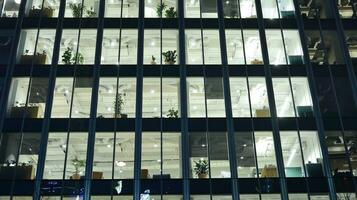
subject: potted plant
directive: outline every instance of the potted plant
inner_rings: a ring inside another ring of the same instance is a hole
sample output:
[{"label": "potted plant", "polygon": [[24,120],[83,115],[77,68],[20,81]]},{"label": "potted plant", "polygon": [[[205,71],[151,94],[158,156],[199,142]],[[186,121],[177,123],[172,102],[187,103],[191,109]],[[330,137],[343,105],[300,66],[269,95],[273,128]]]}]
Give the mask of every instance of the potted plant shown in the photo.
[{"label": "potted plant", "polygon": [[165,64],[171,64],[169,65],[175,64],[177,56],[176,51],[177,50],[172,51],[168,50],[170,51],[163,52],[162,55],[164,56],[164,60]]},{"label": "potted plant", "polygon": [[179,117],[178,114],[178,110],[175,110],[173,107],[169,109],[168,112],[166,116],[169,118],[178,118]]},{"label": "potted plant", "polygon": [[86,11],[85,10],[85,6],[80,3],[76,4],[74,3],[70,3],[69,6],[72,11],[72,14],[74,18],[80,18],[82,14],[82,12]]},{"label": "potted plant", "polygon": [[170,7],[169,9],[165,11],[165,17],[168,18],[176,18],[177,16],[177,12],[176,12],[174,7]]},{"label": "potted plant", "polygon": [[81,167],[82,169],[85,165],[85,161],[83,160],[79,160],[77,156],[75,156],[75,158],[71,160],[72,164],[73,165],[75,169],[74,174],[69,178],[74,179],[80,179],[80,173]]},{"label": "potted plant", "polygon": [[199,161],[195,161],[194,160],[195,164],[194,170],[197,176],[202,179],[203,178],[208,178],[208,171],[209,173],[208,162],[205,160],[197,160]]},{"label": "potted plant", "polygon": [[96,17],[96,12],[94,12],[93,7],[90,7],[90,10],[86,10],[87,17],[91,18]]},{"label": "potted plant", "polygon": [[152,59],[150,63],[150,64],[155,65],[156,65],[156,58],[152,55],[151,59]]},{"label": "potted plant", "polygon": [[63,53],[62,58],[62,62],[67,65],[78,64],[83,64],[84,60],[84,59],[83,55],[79,52],[78,52],[73,55],[73,48],[71,47],[67,47],[66,51]]},{"label": "potted plant", "polygon": [[29,12],[29,17],[39,17],[43,16],[41,17],[51,18],[53,15],[54,9],[50,7],[47,7],[43,6],[41,10],[41,7],[36,8],[34,5]]},{"label": "potted plant", "polygon": [[158,4],[156,7],[156,12],[158,17],[162,17],[162,14],[165,9],[166,9],[167,5],[164,3],[160,3],[162,4]]},{"label": "potted plant", "polygon": [[116,115],[113,117],[118,118],[127,118],[127,114],[123,114],[122,111],[124,103],[125,104],[124,100],[125,92],[124,94],[118,93],[118,95],[115,101],[114,102],[114,113],[115,111],[114,115]]},{"label": "potted plant", "polygon": [[20,61],[21,64],[32,64],[30,63],[37,64],[46,64],[47,56],[47,54],[45,50],[42,51],[42,53],[37,53],[33,55],[31,55],[29,54],[29,50],[25,50],[25,54],[21,56]]}]

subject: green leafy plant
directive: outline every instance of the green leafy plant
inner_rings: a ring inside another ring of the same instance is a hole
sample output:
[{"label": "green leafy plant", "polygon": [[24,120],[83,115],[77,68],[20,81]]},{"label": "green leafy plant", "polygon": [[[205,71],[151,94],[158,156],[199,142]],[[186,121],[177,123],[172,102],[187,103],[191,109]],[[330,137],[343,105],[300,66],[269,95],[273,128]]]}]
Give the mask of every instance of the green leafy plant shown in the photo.
[{"label": "green leafy plant", "polygon": [[209,171],[208,162],[205,160],[197,160],[199,161],[195,161],[194,160],[195,164],[194,170],[196,174],[200,177],[201,176],[205,176],[207,175]]},{"label": "green leafy plant", "polygon": [[164,56],[164,60],[166,64],[174,64],[176,62],[177,54],[176,55],[176,50],[172,51],[168,50],[170,51],[163,52],[162,55]]},{"label": "green leafy plant", "polygon": [[178,110],[175,110],[173,107],[169,109],[168,112],[166,116],[169,118],[178,118]]},{"label": "green leafy plant", "polygon": [[75,158],[71,160],[72,164],[75,169],[74,173],[75,175],[79,175],[80,171],[85,165],[85,161],[83,160],[79,160],[77,156],[75,156]]},{"label": "green leafy plant", "polygon": [[156,7],[156,12],[158,17],[161,17],[164,10],[166,9],[167,5],[164,3],[159,4],[161,3],[159,3]]},{"label": "green leafy plant", "polygon": [[69,47],[68,46],[66,50],[63,54],[62,57],[62,61],[63,63],[68,65],[72,64],[71,61],[73,48]]},{"label": "green leafy plant", "polygon": [[71,47],[67,47],[66,51],[63,53],[62,58],[62,62],[67,65],[78,64],[83,64],[84,60],[84,59],[83,55],[79,52],[73,54],[73,48]]},{"label": "green leafy plant", "polygon": [[90,10],[86,10],[87,17],[94,18],[92,17],[96,17],[96,12],[94,12],[93,7],[90,7]]},{"label": "green leafy plant", "polygon": [[119,116],[122,114],[122,111],[124,103],[125,103],[124,100],[125,92],[124,94],[118,93],[116,100],[114,102],[114,110],[116,115]]},{"label": "green leafy plant", "polygon": [[84,63],[84,59],[83,55],[79,52],[78,52],[72,57],[71,62],[72,60],[72,64],[82,64]]},{"label": "green leafy plant", "polygon": [[84,10],[85,12],[86,7],[80,3],[76,4],[74,3],[70,3],[69,6],[72,11],[72,14],[74,18],[80,18],[82,14],[82,9],[84,13]]},{"label": "green leafy plant", "polygon": [[176,12],[174,7],[170,7],[169,9],[165,11],[165,17],[168,18],[176,18],[177,16],[177,12]]}]

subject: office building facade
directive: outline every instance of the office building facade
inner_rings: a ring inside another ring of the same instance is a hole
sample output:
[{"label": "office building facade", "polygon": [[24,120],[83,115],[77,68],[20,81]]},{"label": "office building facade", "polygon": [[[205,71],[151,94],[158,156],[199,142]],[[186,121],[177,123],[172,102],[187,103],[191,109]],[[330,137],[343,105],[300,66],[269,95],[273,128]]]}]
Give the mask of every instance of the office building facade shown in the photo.
[{"label": "office building facade", "polygon": [[314,200],[344,200],[357,199],[357,21],[356,16],[357,4],[354,0],[117,0],[1,0],[0,27],[0,200],[7,200],[108,199],[133,200],[163,199],[168,200],[231,200],[271,199]]}]

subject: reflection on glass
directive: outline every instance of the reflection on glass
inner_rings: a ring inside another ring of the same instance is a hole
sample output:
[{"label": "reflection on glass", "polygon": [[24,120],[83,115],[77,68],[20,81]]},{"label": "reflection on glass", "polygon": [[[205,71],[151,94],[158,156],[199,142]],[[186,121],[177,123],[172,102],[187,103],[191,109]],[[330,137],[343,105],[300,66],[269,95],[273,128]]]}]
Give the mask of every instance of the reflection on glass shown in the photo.
[{"label": "reflection on glass", "polygon": [[259,169],[259,177],[263,178],[267,178],[278,177],[278,174],[276,160],[274,142],[273,137],[271,132],[255,132],[255,144],[256,148],[257,162]]},{"label": "reflection on glass", "polygon": [[[22,30],[19,43],[17,59],[17,63],[30,65],[33,64],[50,64],[52,59],[52,55],[53,47],[55,36],[55,30],[43,29],[38,30]],[[37,36],[38,33],[38,38]]]},{"label": "reflection on glass", "polygon": [[137,64],[137,30],[131,29],[122,29],[121,31],[117,29],[104,29],[102,47],[102,53],[101,64]]},{"label": "reflection on glass", "polygon": [[39,133],[3,133],[1,138],[0,147],[0,179],[11,180],[14,178],[24,180],[31,180],[35,179],[39,152],[40,146],[39,146],[41,138]]},{"label": "reflection on glass", "polygon": [[[293,0],[275,1],[277,0],[261,0],[263,16],[265,18],[294,18],[295,13],[294,9],[294,5]],[[280,14],[278,11],[279,8]],[[278,2],[278,7],[277,5]]]},{"label": "reflection on glass", "polygon": [[49,135],[46,154],[46,160],[43,178],[46,179],[73,179],[75,180],[80,179],[84,176],[85,172],[85,162],[87,150],[87,133],[75,132],[68,133],[64,132],[55,133],[51,132]]},{"label": "reflection on glass", "polygon": [[230,170],[228,156],[227,133],[223,132],[194,132],[190,134],[190,151],[191,171],[192,169],[191,178],[207,178],[209,177],[214,178],[230,178]]},{"label": "reflection on glass", "polygon": [[[221,64],[220,48],[218,30],[203,30],[203,39],[201,37],[201,30],[186,30],[186,50],[187,64]],[[203,44],[202,43],[203,40]]]},{"label": "reflection on glass", "polygon": [[231,95],[232,109],[233,117],[251,117],[250,110],[249,100],[247,84],[247,80],[246,78],[234,77],[230,77],[230,89]]},{"label": "reflection on glass", "polygon": [[102,77],[100,80],[98,97],[97,118],[134,118],[135,116],[136,78],[121,78],[117,78]]},{"label": "reflection on glass", "polygon": [[65,15],[66,19],[67,17],[80,18],[93,18],[98,17],[99,9],[99,0],[83,0],[81,1],[68,1],[66,2]]},{"label": "reflection on glass", "polygon": [[236,141],[235,143],[236,153],[236,158],[238,169],[238,177],[241,178],[248,178],[257,177],[256,174],[256,158],[255,149],[254,136],[253,132],[237,132],[235,137]]},{"label": "reflection on glass", "polygon": [[185,17],[188,18],[217,18],[217,8],[216,1],[211,1],[213,0],[208,1],[196,0],[185,0]]},{"label": "reflection on glass", "polygon": [[227,0],[229,1],[224,1],[223,7],[224,15],[227,18],[240,18],[238,17],[245,18],[256,18],[256,12],[255,1],[253,0]]},{"label": "reflection on glass", "polygon": [[69,30],[63,30],[62,40],[61,41],[60,54],[60,58],[59,63],[69,65],[93,64],[94,64],[95,51],[96,39],[96,30],[91,29],[87,30],[82,29],[79,33],[79,30],[71,29]]},{"label": "reflection on glass", "polygon": [[48,78],[41,78],[33,77],[30,83],[30,78],[13,78],[10,91],[12,95],[9,96],[7,107],[7,117],[14,118],[23,118],[21,117],[30,118],[43,118],[46,102],[47,93],[48,87]]},{"label": "reflection on glass", "polygon": [[249,87],[251,103],[251,106],[253,117],[270,117],[270,112],[268,99],[266,87],[265,80],[264,78],[252,77],[250,78],[249,79]]},{"label": "reflection on glass", "polygon": [[[160,30],[145,30],[144,47],[144,64],[159,65],[160,63],[168,65],[179,64],[178,57],[178,30],[162,30],[162,33],[160,33]],[[163,36],[160,38],[160,34]]]},{"label": "reflection on glass", "polygon": [[177,16],[177,4],[176,0],[146,0],[145,3],[145,17],[148,18],[161,18],[159,17],[166,18],[176,18]]},{"label": "reflection on glass", "polygon": [[108,0],[110,1],[105,1],[105,17],[116,18],[131,18],[138,17],[138,7],[139,1],[135,0]]},{"label": "reflection on glass", "polygon": [[141,169],[141,178],[144,179],[151,178],[156,179],[160,178],[164,179],[177,178],[181,178],[181,167],[179,167],[181,162],[181,136],[177,133],[173,133],[165,132],[167,133],[153,132],[143,133],[142,156],[141,161],[142,162]]},{"label": "reflection on glass", "polygon": [[18,17],[18,13],[21,1],[22,0],[0,0],[0,11],[1,17]]},{"label": "reflection on glass", "polygon": [[26,16],[36,18],[42,17],[45,18],[58,17],[58,14],[60,3],[59,1],[39,0],[34,0],[32,1],[27,1],[27,6],[25,12]]}]

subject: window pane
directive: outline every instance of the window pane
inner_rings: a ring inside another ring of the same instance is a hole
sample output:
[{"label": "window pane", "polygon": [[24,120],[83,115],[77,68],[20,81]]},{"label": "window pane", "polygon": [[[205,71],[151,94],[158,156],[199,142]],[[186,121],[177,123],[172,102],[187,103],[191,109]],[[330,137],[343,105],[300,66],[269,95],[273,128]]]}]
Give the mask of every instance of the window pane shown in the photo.
[{"label": "window pane", "polygon": [[[137,59],[136,55],[137,53],[137,30],[131,29],[122,29],[120,34],[120,30],[112,29],[104,29],[104,32],[102,46],[103,50],[101,61],[102,64],[137,64]],[[120,58],[118,57],[120,52]]]},{"label": "window pane", "polygon": [[293,77],[292,76],[291,81],[293,92],[294,100],[296,108],[295,107],[296,111],[298,117],[312,117],[313,115],[312,99],[310,93],[310,89],[308,83],[307,78],[299,77]]},{"label": "window pane", "polygon": [[243,64],[245,63],[244,56],[244,51],[242,38],[242,34],[241,30],[227,30],[225,31],[226,35],[226,42],[227,50],[228,64]]},{"label": "window pane", "polygon": [[90,111],[91,101],[92,86],[93,82],[92,78],[82,77],[78,77],[75,79],[73,95],[72,110],[71,117],[74,118],[89,118]]},{"label": "window pane", "polygon": [[270,117],[269,103],[268,100],[266,86],[264,78],[259,78],[253,77],[255,78],[249,78],[249,86],[250,94],[251,104],[253,115],[253,117]]},{"label": "window pane", "polygon": [[206,98],[207,110],[208,117],[225,117],[225,106],[224,102],[223,83],[222,78],[208,77],[207,76],[205,83]]},{"label": "window pane", "polygon": [[261,178],[278,177],[277,167],[275,154],[275,150],[273,137],[271,132],[255,132],[255,140],[257,159],[259,169],[259,173]]},{"label": "window pane", "polygon": [[49,18],[54,17],[58,17],[59,6],[60,2],[44,0],[45,1],[39,0],[35,0],[31,1],[28,1],[27,4],[25,12],[26,16],[31,17],[40,18],[38,17]]},{"label": "window pane", "polygon": [[323,165],[322,160],[323,162],[320,144],[317,132],[313,131],[302,131],[300,133],[302,149],[304,157],[304,160],[306,168],[307,176],[312,177],[320,177],[324,176],[323,169]]},{"label": "window pane", "polygon": [[65,17],[81,18],[91,18],[98,17],[99,9],[99,1],[91,0],[83,0],[76,2],[78,1],[68,2],[67,0],[66,4],[65,13]]},{"label": "window pane", "polygon": [[186,50],[187,64],[202,64],[203,62],[202,51],[202,47],[201,32],[198,30],[187,30],[185,31],[186,35]]},{"label": "window pane", "polygon": [[[164,1],[160,0],[149,0],[145,1],[145,17],[148,18],[161,18],[159,17],[166,18],[176,18],[177,16],[177,4],[176,0],[168,0]],[[161,7],[160,5],[161,3]]]},{"label": "window pane", "polygon": [[255,145],[254,140],[254,136],[252,132],[237,132],[235,137],[236,141],[236,157],[238,168],[238,177],[241,178],[252,178],[257,177],[256,174],[257,173],[256,166]]},{"label": "window pane", "polygon": [[255,1],[253,0],[232,0],[228,1],[225,1],[223,5],[223,10],[226,18],[240,18],[238,17],[245,18],[256,18],[256,12]]},{"label": "window pane", "polygon": [[52,112],[51,117],[54,118],[67,118],[69,117],[70,109],[72,102],[72,96],[73,78],[57,78],[56,81],[56,85],[54,91],[53,103],[52,108]]},{"label": "window pane", "polygon": [[[86,157],[87,151],[87,143],[88,133],[85,133],[73,132],[69,134],[68,143],[66,152],[67,152],[65,176],[65,179],[80,179],[82,175],[83,177],[85,174]],[[63,153],[61,152],[59,151],[59,153]]]},{"label": "window pane", "polygon": [[273,85],[275,101],[277,112],[277,116],[280,117],[294,117],[295,115],[294,108],[294,104],[292,100],[292,97],[290,85],[288,78],[273,78]]},{"label": "window pane", "polygon": [[[269,60],[270,64],[278,65],[281,64],[286,64],[285,52],[284,45],[282,40],[281,31],[279,30],[266,30],[267,46],[268,46]],[[276,1],[274,0],[273,0],[274,2]]]},{"label": "window pane", "polygon": [[245,78],[231,77],[230,80],[230,85],[231,97],[232,107],[233,117],[251,117],[250,110],[249,100],[247,84],[247,79]]},{"label": "window pane", "polygon": [[245,50],[246,62],[247,64],[258,65],[262,65],[263,63],[261,47],[260,39],[258,30],[243,30],[244,42]]},{"label": "window pane", "polygon": [[105,13],[105,17],[118,18],[133,18],[138,16],[138,6],[139,2],[136,0],[124,0],[120,1],[110,0],[111,1],[106,1]]},{"label": "window pane", "polygon": [[191,117],[204,117],[206,116],[205,107],[205,96],[204,91],[205,93],[203,78],[193,78],[189,77],[188,79],[187,77],[188,93],[188,116]]},{"label": "window pane", "polygon": [[284,163],[286,177],[303,177],[305,176],[303,164],[302,159],[302,154],[301,150],[300,143],[297,132],[287,132],[283,131],[285,132],[280,132],[282,151]]},{"label": "window pane", "polygon": [[134,173],[134,150],[135,138],[135,134],[130,132],[117,132],[116,135],[116,139],[115,160],[114,179],[133,179]]},{"label": "window pane", "polygon": [[114,134],[110,132],[108,133],[96,133],[95,143],[94,150],[94,157],[93,166],[92,179],[112,179],[113,157],[113,149],[115,144],[114,135]]},{"label": "window pane", "polygon": [[206,18],[217,18],[217,16],[216,1],[209,1],[191,0],[185,0],[185,17],[188,18],[201,18],[199,17]]},{"label": "window pane", "polygon": [[203,30],[203,38],[204,46],[203,44],[204,50],[204,60],[205,64],[221,64],[220,47],[219,41],[219,37],[218,30]]}]

